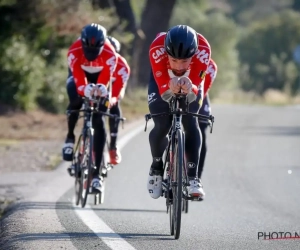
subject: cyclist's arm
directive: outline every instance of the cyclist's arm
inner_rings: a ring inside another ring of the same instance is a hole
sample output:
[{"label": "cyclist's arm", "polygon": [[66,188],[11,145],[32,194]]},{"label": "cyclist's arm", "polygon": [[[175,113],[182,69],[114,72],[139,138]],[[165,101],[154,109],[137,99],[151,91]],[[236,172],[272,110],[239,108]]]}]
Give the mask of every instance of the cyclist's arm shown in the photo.
[{"label": "cyclist's arm", "polygon": [[103,57],[104,64],[105,64],[103,69],[97,80],[97,84],[104,84],[108,89],[110,81],[116,68],[117,60],[117,59],[116,55],[114,51],[110,49],[104,48],[104,49],[101,55],[99,56]]},{"label": "cyclist's arm", "polygon": [[84,96],[84,87],[86,86],[87,82],[84,71],[82,69],[79,60],[76,60],[76,62],[70,68],[72,72],[76,86],[77,91],[79,95]]},{"label": "cyclist's arm", "polygon": [[118,56],[118,63],[116,69],[114,73],[115,81],[113,84],[112,89],[112,97],[117,97],[115,98],[121,97],[122,99],[121,93],[124,93],[127,83],[128,80],[130,76],[130,68],[125,59],[124,57]]},{"label": "cyclist's arm", "polygon": [[159,90],[159,93],[166,102],[171,96],[172,98],[172,93],[170,89],[169,90],[169,85],[170,77],[168,73],[167,63],[168,57],[166,51],[165,53],[164,44],[165,33],[160,33],[154,40],[150,46],[149,55],[150,63],[152,71],[152,73]]},{"label": "cyclist's arm", "polygon": [[204,92],[204,96],[206,96],[214,81],[217,75],[217,64],[211,59],[209,63],[208,70],[207,68],[205,79]]}]

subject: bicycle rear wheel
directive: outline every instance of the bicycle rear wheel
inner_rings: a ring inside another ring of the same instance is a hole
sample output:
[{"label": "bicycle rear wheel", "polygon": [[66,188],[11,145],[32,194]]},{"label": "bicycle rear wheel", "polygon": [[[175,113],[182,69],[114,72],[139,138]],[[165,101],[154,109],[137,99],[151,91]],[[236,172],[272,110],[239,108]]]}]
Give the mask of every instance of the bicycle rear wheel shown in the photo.
[{"label": "bicycle rear wheel", "polygon": [[173,183],[172,182],[173,200],[172,209],[173,213],[174,235],[174,239],[178,239],[180,235],[181,223],[182,201],[182,173],[184,154],[183,147],[182,132],[181,130],[177,130],[177,142],[175,145],[175,159],[174,157],[175,162],[172,175],[172,179]]},{"label": "bicycle rear wheel", "polygon": [[82,134],[81,133],[78,139],[77,144],[75,148],[74,154],[73,161],[72,163],[75,168],[75,198],[76,196],[75,204],[78,205],[79,205],[81,195],[82,191],[81,174],[81,162],[82,158],[80,152],[80,147],[82,138]]},{"label": "bicycle rear wheel", "polygon": [[85,154],[86,153],[88,152],[86,168],[85,167],[86,172],[85,170],[86,173],[82,173],[83,178],[81,178],[83,184],[84,186],[84,181],[86,181],[86,187],[85,192],[83,187],[81,199],[81,204],[82,208],[84,208],[86,204],[87,198],[89,193],[92,176],[93,160],[93,130],[94,129],[90,128],[88,130],[88,142],[86,145],[88,150],[85,150]]}]

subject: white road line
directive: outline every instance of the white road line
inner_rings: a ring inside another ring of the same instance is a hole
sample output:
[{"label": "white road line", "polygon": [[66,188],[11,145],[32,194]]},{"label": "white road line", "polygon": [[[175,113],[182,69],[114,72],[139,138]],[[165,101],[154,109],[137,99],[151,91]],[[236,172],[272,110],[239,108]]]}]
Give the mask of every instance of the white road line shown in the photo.
[{"label": "white road line", "polygon": [[[136,249],[132,246],[124,239],[118,234],[113,231],[91,208],[89,205],[85,205],[87,209],[83,208],[76,207],[74,200],[73,203],[73,207],[76,208],[75,211],[79,217],[98,237],[109,247],[114,250],[134,250]],[[118,147],[119,145],[120,150],[132,139],[140,133],[144,128],[144,126],[139,126],[120,138],[118,142]]]},{"label": "white road line", "polygon": [[[132,246],[126,241],[118,234],[113,231],[98,215],[93,211],[89,205],[85,205],[87,206],[84,208],[78,208],[75,210],[80,219],[102,240],[105,244],[113,250],[134,250],[136,249]],[[75,205],[73,201],[73,205],[75,208]]]}]

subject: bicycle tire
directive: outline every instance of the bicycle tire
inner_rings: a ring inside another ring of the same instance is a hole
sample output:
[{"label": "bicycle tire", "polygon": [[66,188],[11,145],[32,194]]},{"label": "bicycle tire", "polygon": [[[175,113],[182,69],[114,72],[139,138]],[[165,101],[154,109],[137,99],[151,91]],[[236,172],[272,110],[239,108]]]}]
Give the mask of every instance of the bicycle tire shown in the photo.
[{"label": "bicycle tire", "polygon": [[173,205],[172,203],[174,230],[174,238],[177,239],[180,237],[181,222],[182,204],[182,169],[184,157],[183,147],[182,132],[181,130],[177,130],[177,141],[175,149],[175,159],[176,163],[174,166],[172,179],[176,181],[176,185],[172,185],[173,195]]},{"label": "bicycle tire", "polygon": [[[186,194],[188,193],[187,186],[188,182],[189,184],[188,178],[186,164],[186,160],[184,156],[184,158],[182,172],[183,173],[182,177],[183,183],[182,182],[183,188],[182,192]],[[189,200],[182,197],[182,204],[183,210],[181,210],[187,214],[188,213],[189,201]],[[182,134],[183,149],[185,149],[185,134],[183,131]]]},{"label": "bicycle tire", "polygon": [[170,203],[169,208],[169,213],[170,227],[170,235],[173,236],[174,234],[174,228],[173,213],[172,206]]},{"label": "bicycle tire", "polygon": [[[82,208],[84,208],[86,204],[87,198],[89,193],[91,180],[92,176],[93,157],[93,129],[91,128],[88,129],[89,147],[89,152],[87,168],[88,172],[87,177],[87,185],[86,190],[84,194],[84,196],[82,196],[81,202]],[[84,174],[81,175],[84,176]]]},{"label": "bicycle tire", "polygon": [[79,176],[79,172],[81,168],[81,159],[79,159],[80,147],[81,142],[82,138],[82,134],[80,134],[80,135],[77,142],[74,153],[73,163],[75,167],[75,195],[76,199],[75,202],[76,206],[78,206],[80,202],[80,199],[82,192],[81,176]]}]

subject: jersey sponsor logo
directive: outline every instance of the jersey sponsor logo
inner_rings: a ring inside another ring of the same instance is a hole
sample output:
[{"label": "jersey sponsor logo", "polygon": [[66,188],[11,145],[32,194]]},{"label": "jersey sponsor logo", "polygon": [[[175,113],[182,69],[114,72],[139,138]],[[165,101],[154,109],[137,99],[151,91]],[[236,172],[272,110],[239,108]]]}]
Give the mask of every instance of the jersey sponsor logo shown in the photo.
[{"label": "jersey sponsor logo", "polygon": [[154,93],[149,94],[148,97],[148,101],[151,101],[156,94],[157,93],[152,92]]},{"label": "jersey sponsor logo", "polygon": [[195,168],[196,167],[195,163],[191,162],[188,162],[187,164],[188,168]]},{"label": "jersey sponsor logo", "polygon": [[216,76],[216,70],[215,70],[213,65],[209,65],[208,69],[207,69],[206,73],[209,74],[212,80],[213,82]]},{"label": "jersey sponsor logo", "polygon": [[210,106],[206,104],[204,108],[205,111],[209,113],[211,112],[211,107]]},{"label": "jersey sponsor logo", "polygon": [[106,61],[106,63],[109,67],[110,65],[110,73],[112,74],[114,71],[116,63],[116,57],[114,56],[112,57]]},{"label": "jersey sponsor logo", "polygon": [[155,101],[157,100],[156,95],[156,93],[152,92],[154,93],[149,94],[148,97],[148,103],[149,105]]},{"label": "jersey sponsor logo", "polygon": [[201,71],[199,75],[201,79],[204,79],[206,74],[206,72],[205,71]]},{"label": "jersey sponsor logo", "polygon": [[155,74],[156,77],[158,77],[162,76],[162,72],[161,71],[157,71]]},{"label": "jersey sponsor logo", "polygon": [[163,48],[159,48],[161,49],[154,50],[156,51],[152,53],[152,56],[155,61],[155,63],[161,62],[160,61],[164,58],[160,56],[166,55],[165,54],[165,49]]},{"label": "jersey sponsor logo", "polygon": [[208,52],[204,49],[200,50],[197,50],[196,54],[196,58],[202,63],[206,64],[207,66],[209,63],[209,56]]},{"label": "jersey sponsor logo", "polygon": [[68,64],[70,68],[72,64],[72,63],[75,58],[74,54],[72,53],[71,52],[67,59],[68,60]]},{"label": "jersey sponsor logo", "polygon": [[83,85],[82,85],[78,87],[78,91],[84,91],[85,86]]},{"label": "jersey sponsor logo", "polygon": [[123,83],[127,82],[129,77],[129,74],[127,72],[125,67],[123,67],[116,73],[120,76],[121,76]]}]

